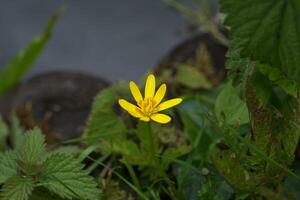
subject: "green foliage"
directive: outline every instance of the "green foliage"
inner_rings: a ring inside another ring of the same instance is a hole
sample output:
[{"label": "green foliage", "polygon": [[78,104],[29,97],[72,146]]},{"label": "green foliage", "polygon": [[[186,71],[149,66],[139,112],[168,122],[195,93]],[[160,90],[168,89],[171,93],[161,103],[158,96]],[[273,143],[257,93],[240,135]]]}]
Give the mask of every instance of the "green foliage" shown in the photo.
[{"label": "green foliage", "polygon": [[2,95],[14,86],[22,77],[32,66],[39,56],[45,47],[51,36],[54,27],[58,19],[63,12],[61,8],[51,17],[46,26],[43,33],[39,36],[34,38],[27,46],[26,48],[19,52],[19,54],[10,61],[0,73],[0,78],[1,82],[0,87],[0,95]]},{"label": "green foliage", "polygon": [[298,81],[299,83],[300,50],[300,3],[296,0],[250,0],[238,1],[232,0],[221,0],[221,10],[227,14],[224,24],[230,26],[231,50],[240,50],[240,56],[243,58],[249,58],[253,61],[258,61],[264,64],[269,64],[272,68],[276,68],[285,79],[291,81],[292,85],[297,84],[297,88],[299,88]]},{"label": "green foliage", "polygon": [[95,187],[97,186],[92,177],[89,177],[87,173],[83,169],[84,165],[82,164],[72,157],[68,155],[61,154],[53,154],[48,157],[44,164],[43,170],[41,174],[41,181],[46,188],[64,198],[71,199],[75,198],[84,199],[100,199],[100,190]]},{"label": "green foliage", "polygon": [[60,196],[64,199],[71,199],[75,198],[91,200],[98,199],[100,198],[99,190],[92,177],[88,176],[87,172],[83,169],[84,165],[79,162],[72,154],[61,151],[62,153],[51,153],[46,152],[46,147],[43,135],[39,129],[35,128],[24,133],[25,134],[23,140],[18,147],[14,151],[10,150],[0,154],[0,184],[3,184],[0,196],[4,199],[25,200],[30,198],[33,190],[35,190],[34,195],[35,197],[40,189],[44,190],[47,189],[52,193]]},{"label": "green foliage", "polygon": [[0,153],[0,184],[2,184],[8,179],[18,174],[18,167],[16,161],[16,156],[15,152],[10,150],[3,153]]},{"label": "green foliage", "polygon": [[21,145],[22,142],[24,137],[24,129],[21,127],[20,122],[16,115],[14,113],[11,118],[11,122],[10,139],[11,143],[14,149]]},{"label": "green foliage", "polygon": [[86,134],[86,139],[91,138],[98,138],[104,141],[109,141],[117,139],[123,139],[126,132],[126,128],[124,122],[120,118],[114,111],[114,105],[118,98],[116,86],[102,90],[95,98],[92,106],[92,110],[88,120],[85,132]]},{"label": "green foliage", "polygon": [[16,176],[9,178],[5,183],[1,189],[0,197],[4,200],[28,200],[35,186],[34,184],[34,180],[30,177],[25,177]]},{"label": "green foliage", "polygon": [[34,129],[26,132],[22,144],[17,148],[18,156],[18,160],[29,165],[39,165],[39,164],[43,163],[46,153],[45,142],[45,138],[40,129],[36,128]]},{"label": "green foliage", "polygon": [[241,125],[245,124],[249,122],[249,116],[247,107],[245,102],[242,101],[239,97],[237,92],[235,88],[233,87],[231,82],[228,82],[220,93],[217,99],[216,98],[215,108],[215,112],[217,117],[219,121],[223,121],[224,120],[227,124],[234,125]]},{"label": "green foliage", "polygon": [[195,68],[188,66],[180,66],[179,68],[178,66],[177,76],[179,83],[189,88],[196,89],[202,88],[207,89],[211,89],[212,87],[211,83],[209,82],[205,76],[205,75]]},{"label": "green foliage", "polygon": [[0,115],[0,151],[2,151],[6,149],[7,147],[6,141],[7,139],[8,132],[9,130],[7,126],[2,119]]}]

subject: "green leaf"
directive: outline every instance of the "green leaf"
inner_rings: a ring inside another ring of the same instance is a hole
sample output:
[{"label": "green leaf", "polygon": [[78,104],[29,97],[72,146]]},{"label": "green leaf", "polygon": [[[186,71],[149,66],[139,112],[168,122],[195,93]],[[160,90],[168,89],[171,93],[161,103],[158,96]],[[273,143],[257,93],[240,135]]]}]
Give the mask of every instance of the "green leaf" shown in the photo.
[{"label": "green leaf", "polygon": [[188,135],[191,145],[196,149],[194,149],[202,160],[208,159],[211,148],[219,139],[216,134],[213,133],[208,120],[207,119],[207,114],[210,109],[206,106],[204,102],[200,103],[196,102],[192,99],[186,99],[178,108],[184,127],[184,132]]},{"label": "green leaf", "polygon": [[13,176],[17,175],[18,171],[18,167],[16,161],[16,155],[14,151],[7,151],[3,153],[0,153],[0,184],[4,183],[6,180]]},{"label": "green leaf", "polygon": [[162,159],[162,166],[164,170],[167,170],[172,162],[176,159],[190,152],[192,148],[187,145],[181,145],[181,146],[174,148],[168,148],[163,152]]},{"label": "green leaf", "polygon": [[221,121],[225,120],[225,122],[231,125],[240,125],[245,124],[249,122],[249,115],[247,107],[245,102],[241,100],[231,82],[227,82],[223,89],[220,93],[216,101],[215,106],[215,112],[217,117],[219,121]]},{"label": "green leaf", "polygon": [[245,0],[241,1],[231,0],[221,0],[221,9],[227,16],[224,24],[230,26],[231,49],[236,50],[240,50],[242,58],[251,58],[251,60],[269,64],[273,67],[278,68],[285,78],[294,82],[299,83],[300,77],[300,2],[297,0]]},{"label": "green leaf", "polygon": [[208,89],[212,88],[212,86],[211,84],[204,75],[201,71],[197,70],[195,67],[185,66],[180,66],[179,68],[178,66],[177,77],[179,82],[185,86],[193,89],[197,89],[201,88]]},{"label": "green leaf", "polygon": [[267,104],[271,97],[273,92],[273,87],[271,83],[268,79],[268,78],[263,75],[260,71],[256,70],[255,69],[250,79],[254,87],[255,87],[256,93],[260,102],[260,105],[264,106]]},{"label": "green leaf", "polygon": [[77,199],[96,200],[100,198],[100,190],[96,187],[97,185],[93,178],[86,173],[83,169],[84,165],[79,162],[70,155],[58,154],[53,154],[44,162],[44,168],[42,172],[40,181],[44,187],[63,198],[71,199],[75,198]]},{"label": "green leaf", "polygon": [[122,155],[123,159],[126,163],[134,165],[145,166],[151,164],[151,160],[147,159],[145,159],[147,155],[146,154],[146,153],[139,148],[137,144],[130,140],[120,140],[118,141],[114,141],[111,145],[111,150],[114,154],[118,154]]},{"label": "green leaf", "polygon": [[45,158],[46,153],[45,144],[45,138],[40,129],[36,128],[35,128],[31,130],[30,130],[25,133],[24,139],[22,143],[17,149],[17,151],[18,159],[26,165],[37,165],[42,164]]},{"label": "green leaf", "polygon": [[284,75],[279,69],[271,67],[270,65],[264,64],[257,64],[256,66],[260,71],[263,74],[268,77],[268,79],[274,83],[275,84],[279,86],[288,94],[294,97],[297,97],[297,90],[298,92],[297,85],[292,80],[286,79]]},{"label": "green leaf", "polygon": [[4,151],[7,147],[7,140],[8,132],[8,128],[4,121],[3,122],[1,115],[0,117],[0,151]]},{"label": "green leaf", "polygon": [[32,178],[28,177],[13,177],[9,179],[8,179],[4,185],[1,190],[1,195],[0,193],[1,200],[28,200],[35,186]]},{"label": "green leaf", "polygon": [[14,149],[16,149],[22,142],[24,138],[24,131],[20,124],[20,122],[16,114],[13,114],[12,116],[11,129],[10,140]]},{"label": "green leaf", "polygon": [[95,98],[93,104],[91,113],[88,120],[85,132],[88,136],[93,135],[99,136],[99,139],[107,139],[112,140],[110,139],[116,138],[123,137],[126,132],[126,128],[123,122],[114,111],[113,105],[117,102],[118,96],[116,91],[114,87],[110,87],[101,91]]},{"label": "green leaf", "polygon": [[46,26],[43,33],[39,36],[35,38],[30,42],[26,48],[19,52],[19,54],[10,61],[0,73],[0,78],[1,82],[0,87],[0,95],[2,95],[16,84],[29,69],[34,63],[37,59],[46,45],[51,36],[54,27],[59,17],[62,13],[63,9],[60,9],[51,17]]}]

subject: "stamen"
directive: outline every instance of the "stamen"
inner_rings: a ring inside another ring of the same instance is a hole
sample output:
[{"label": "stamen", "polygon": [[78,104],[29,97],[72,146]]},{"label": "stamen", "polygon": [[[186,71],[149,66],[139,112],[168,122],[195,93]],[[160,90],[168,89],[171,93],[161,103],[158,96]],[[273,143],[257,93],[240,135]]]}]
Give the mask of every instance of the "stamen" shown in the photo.
[{"label": "stamen", "polygon": [[140,107],[143,114],[143,115],[148,116],[152,115],[154,113],[158,112],[159,109],[158,108],[156,105],[156,101],[152,98],[147,98],[142,101],[138,102],[139,107]]}]

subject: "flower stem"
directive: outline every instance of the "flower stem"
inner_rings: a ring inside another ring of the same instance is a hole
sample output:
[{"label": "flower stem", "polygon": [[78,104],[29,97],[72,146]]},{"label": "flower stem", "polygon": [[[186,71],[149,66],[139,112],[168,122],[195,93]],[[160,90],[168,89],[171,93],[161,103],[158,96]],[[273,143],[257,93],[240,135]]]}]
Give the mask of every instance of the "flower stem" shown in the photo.
[{"label": "flower stem", "polygon": [[149,135],[150,143],[149,145],[150,149],[150,153],[149,151],[152,161],[153,159],[154,165],[155,168],[156,166],[159,170],[162,177],[167,184],[170,189],[170,195],[172,199],[173,200],[177,200],[178,198],[176,197],[177,191],[175,187],[173,182],[168,176],[161,165],[161,163],[159,160],[159,154],[158,156],[155,154],[159,152],[156,152],[155,143],[157,142],[156,139],[157,138],[151,127],[151,123],[148,123],[148,129],[147,131]]}]

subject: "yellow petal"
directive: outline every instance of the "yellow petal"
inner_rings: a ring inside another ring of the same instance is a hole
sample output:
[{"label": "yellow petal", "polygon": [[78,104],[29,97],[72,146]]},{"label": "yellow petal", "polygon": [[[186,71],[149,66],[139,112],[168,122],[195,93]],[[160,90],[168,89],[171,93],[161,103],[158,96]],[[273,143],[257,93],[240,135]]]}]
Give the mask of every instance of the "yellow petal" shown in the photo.
[{"label": "yellow petal", "polygon": [[164,124],[169,122],[171,121],[171,117],[167,115],[158,113],[156,114],[151,115],[151,119],[159,123],[160,123]]},{"label": "yellow petal", "polygon": [[130,89],[133,96],[137,103],[143,100],[143,98],[141,93],[137,85],[132,81],[130,81]]},{"label": "yellow petal", "polygon": [[148,117],[141,117],[140,120],[147,122],[151,121],[150,120],[150,118]]},{"label": "yellow petal", "polygon": [[119,99],[119,101],[118,101],[120,106],[125,110],[129,112],[133,112],[139,109],[138,108],[138,107],[131,103],[130,103],[127,101],[123,99]]},{"label": "yellow petal", "polygon": [[161,111],[177,105],[181,103],[182,101],[182,99],[180,98],[176,98],[174,99],[168,100],[164,102],[159,105],[159,111]]},{"label": "yellow petal", "polygon": [[147,78],[145,89],[145,99],[151,97],[153,97],[155,92],[155,79],[154,75],[150,74]]},{"label": "yellow petal", "polygon": [[166,84],[162,84],[157,91],[154,97],[154,98],[156,105],[158,105],[164,97],[166,92]]},{"label": "yellow petal", "polygon": [[128,111],[128,113],[134,117],[138,118],[142,118],[143,117],[142,113],[141,113],[138,111]]}]

